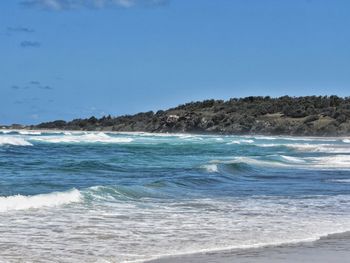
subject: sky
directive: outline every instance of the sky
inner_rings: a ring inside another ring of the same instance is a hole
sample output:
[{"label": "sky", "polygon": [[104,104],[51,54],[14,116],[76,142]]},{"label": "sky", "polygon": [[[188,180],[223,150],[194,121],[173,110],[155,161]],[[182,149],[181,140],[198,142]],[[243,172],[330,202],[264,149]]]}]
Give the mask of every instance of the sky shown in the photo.
[{"label": "sky", "polygon": [[234,97],[257,96],[280,96],[327,95],[350,96],[350,1],[346,0],[164,0],[1,0],[0,5],[0,124],[32,124],[59,119],[68,120],[93,116],[133,114],[142,111],[165,109],[187,102],[213,98],[225,100]]}]

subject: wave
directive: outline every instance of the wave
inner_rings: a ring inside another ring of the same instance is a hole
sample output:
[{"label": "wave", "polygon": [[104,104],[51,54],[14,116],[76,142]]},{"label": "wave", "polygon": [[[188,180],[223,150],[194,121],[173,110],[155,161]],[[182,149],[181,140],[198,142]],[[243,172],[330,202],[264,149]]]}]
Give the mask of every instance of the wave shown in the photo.
[{"label": "wave", "polygon": [[41,135],[42,133],[41,131],[29,130],[0,130],[0,131],[2,134],[13,135]]},{"label": "wave", "polygon": [[286,163],[278,161],[279,160],[268,160],[258,159],[247,157],[236,157],[236,158],[230,161],[226,161],[222,163],[229,164],[243,164],[251,166],[274,167],[288,167],[288,165]]},{"label": "wave", "polygon": [[42,194],[31,196],[16,195],[12,196],[4,197],[0,197],[0,212],[5,212],[13,210],[19,210],[36,209],[44,207],[51,207],[63,205],[67,204],[72,203],[80,202],[82,200],[82,196],[80,192],[76,189],[71,190],[66,192],[55,192],[47,194]]},{"label": "wave", "polygon": [[343,139],[342,141],[345,143],[350,143],[350,139]]},{"label": "wave", "polygon": [[32,146],[32,144],[24,139],[19,137],[7,136],[0,136],[0,145],[4,145],[21,146]]},{"label": "wave", "polygon": [[254,140],[246,139],[243,139],[239,140],[234,140],[226,144],[243,144],[241,143],[245,144],[249,144],[254,143]]},{"label": "wave", "polygon": [[156,190],[149,187],[143,186],[129,186],[113,185],[108,186],[93,186],[82,191],[83,196],[84,194],[84,199],[88,200],[107,202],[114,202],[118,200],[135,200],[145,198],[160,198],[165,197],[165,195]]},{"label": "wave", "polygon": [[25,130],[23,131],[18,131],[19,134],[24,135],[40,135],[43,133],[39,131],[33,131]]},{"label": "wave", "polygon": [[346,184],[350,183],[350,179],[333,179],[328,181],[339,183],[348,183]]},{"label": "wave", "polygon": [[128,143],[133,141],[133,139],[132,138],[124,137],[113,137],[101,132],[102,133],[88,133],[80,135],[66,134],[68,135],[60,136],[48,136],[34,137],[30,138],[30,140],[35,141],[39,141],[49,143]]},{"label": "wave", "polygon": [[218,172],[218,165],[216,164],[205,164],[207,165],[202,165],[201,168],[205,170],[209,173],[214,173]]},{"label": "wave", "polygon": [[269,144],[255,144],[255,146],[260,147],[269,147],[273,148],[274,147],[284,147],[301,152],[311,152],[330,153],[350,153],[350,149],[347,145],[337,144],[312,144],[306,143],[302,144],[284,143],[271,144],[273,143]]},{"label": "wave", "polygon": [[269,136],[254,136],[252,137],[247,137],[259,140],[267,140],[271,141],[271,140],[290,141],[296,141],[315,142],[335,142],[339,140],[338,138],[328,137],[323,138],[321,137],[304,137],[280,136],[275,136],[277,137]]},{"label": "wave", "polygon": [[280,155],[281,159],[291,163],[305,163],[306,161],[304,159],[296,157],[283,155]]},{"label": "wave", "polygon": [[10,134],[15,132],[12,130],[0,130],[1,133],[4,134]]},{"label": "wave", "polygon": [[279,137],[267,136],[253,136],[255,137],[251,137],[255,139],[266,140],[276,140],[281,139]]},{"label": "wave", "polygon": [[283,155],[277,155],[265,157],[265,159],[240,156],[228,161],[224,160],[213,160],[209,164],[201,166],[208,172],[219,172],[218,165],[222,165],[224,171],[224,168],[231,170],[238,171],[243,171],[247,172],[251,171],[255,168],[268,168],[305,169],[328,170],[346,170],[350,169],[350,155],[337,155],[317,157],[306,157],[302,158],[298,157]]},{"label": "wave", "polygon": [[258,171],[258,168],[284,167],[289,167],[288,164],[278,161],[261,160],[247,157],[237,157],[232,160],[213,160],[208,164],[203,165],[199,168],[205,169],[204,170],[209,173],[228,173],[230,174],[249,173]]},{"label": "wave", "polygon": [[338,169],[350,169],[350,155],[332,155],[334,156],[314,157],[310,157],[304,158],[309,161],[313,167],[319,168]]}]

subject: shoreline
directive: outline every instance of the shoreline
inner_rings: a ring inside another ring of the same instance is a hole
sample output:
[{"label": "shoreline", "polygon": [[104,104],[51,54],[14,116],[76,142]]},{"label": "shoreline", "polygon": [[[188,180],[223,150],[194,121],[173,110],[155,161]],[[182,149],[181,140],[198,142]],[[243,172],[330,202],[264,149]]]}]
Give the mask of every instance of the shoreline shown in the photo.
[{"label": "shoreline", "polygon": [[[83,132],[92,133],[105,133],[114,134],[129,135],[127,134],[134,135],[146,135],[150,136],[154,135],[165,136],[182,136],[180,135],[187,136],[230,136],[235,137],[233,136],[242,137],[270,137],[293,138],[297,138],[320,139],[325,139],[323,138],[332,139],[350,139],[350,134],[348,135],[330,136],[326,135],[322,136],[302,135],[278,134],[251,133],[241,134],[234,134],[212,133],[204,133],[182,132],[157,132],[135,131],[120,131],[98,130],[76,130],[54,129],[36,129],[24,128],[22,129],[0,128],[0,132],[6,131],[7,132],[17,132],[19,133],[23,131],[33,132],[33,133],[37,132],[48,133],[55,133],[68,132],[73,134],[76,133],[85,133]],[[29,133],[25,135],[30,135]]]},{"label": "shoreline", "polygon": [[143,261],[145,263],[180,263],[184,262],[193,263],[200,263],[204,262],[209,263],[229,263],[233,262],[238,263],[287,263],[304,262],[333,263],[347,263],[350,256],[350,231],[346,231],[346,232],[331,234],[321,237],[319,239],[311,241],[303,241],[295,243],[288,242],[288,243],[277,245],[269,245],[258,247],[244,248],[240,248],[224,250],[214,250],[206,252],[202,252],[187,254],[166,256],[155,259]]}]

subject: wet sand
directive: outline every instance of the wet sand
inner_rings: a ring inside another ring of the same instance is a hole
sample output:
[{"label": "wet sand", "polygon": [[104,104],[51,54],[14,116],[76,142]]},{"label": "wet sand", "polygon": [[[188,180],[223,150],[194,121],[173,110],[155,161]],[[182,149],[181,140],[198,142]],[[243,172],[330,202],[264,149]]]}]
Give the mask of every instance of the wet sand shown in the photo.
[{"label": "wet sand", "polygon": [[350,263],[350,232],[346,232],[348,233],[331,235],[314,242],[302,243],[291,245],[278,246],[239,250],[234,250],[222,252],[205,253],[171,257],[163,258],[147,262],[150,263],[213,263],[278,263],[307,263],[311,262],[324,263]]}]

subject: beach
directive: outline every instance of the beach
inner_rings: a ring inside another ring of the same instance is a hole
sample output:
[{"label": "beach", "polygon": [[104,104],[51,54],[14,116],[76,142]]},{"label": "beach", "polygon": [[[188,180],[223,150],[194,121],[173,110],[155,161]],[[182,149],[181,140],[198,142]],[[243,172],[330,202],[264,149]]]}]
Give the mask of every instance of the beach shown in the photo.
[{"label": "beach", "polygon": [[203,262],[212,263],[282,263],[293,263],[297,262],[304,263],[316,262],[321,263],[345,263],[349,262],[350,254],[350,233],[344,233],[342,234],[336,234],[328,236],[316,241],[297,244],[293,244],[281,246],[275,246],[252,249],[236,250],[220,252],[216,252],[203,254],[196,254],[165,258],[149,261],[147,263],[178,263],[182,262],[193,263],[199,263]]},{"label": "beach", "polygon": [[0,194],[0,262],[114,262],[123,263],[155,261],[160,262],[280,262],[344,262],[348,257],[348,242],[350,226],[350,150],[348,137],[322,137],[206,135],[64,131],[2,130],[0,134]]}]

